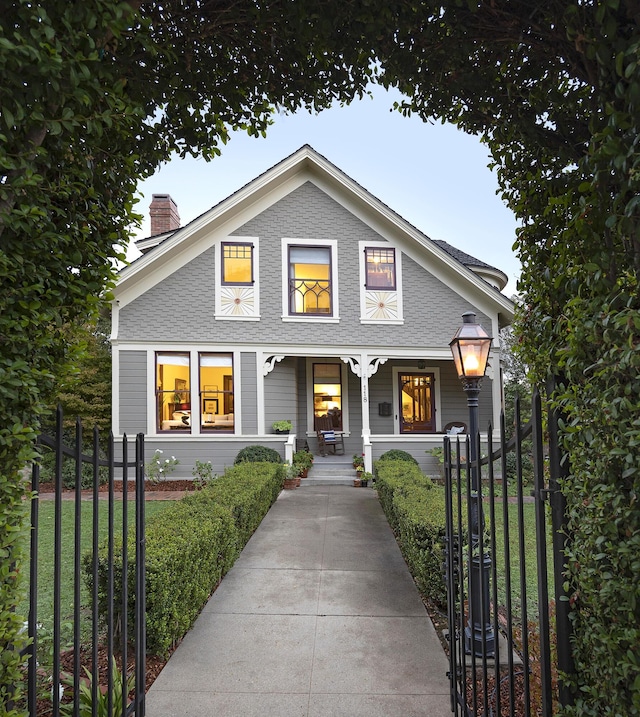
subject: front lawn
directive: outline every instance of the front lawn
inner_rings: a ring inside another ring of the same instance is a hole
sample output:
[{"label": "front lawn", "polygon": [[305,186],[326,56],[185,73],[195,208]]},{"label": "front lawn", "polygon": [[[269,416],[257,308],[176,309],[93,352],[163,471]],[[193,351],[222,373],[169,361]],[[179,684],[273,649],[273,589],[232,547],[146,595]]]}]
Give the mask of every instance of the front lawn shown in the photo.
[{"label": "front lawn", "polygon": [[[50,664],[52,651],[54,598],[54,534],[55,506],[53,500],[41,500],[39,504],[37,620],[40,627],[38,631],[38,660],[41,665]],[[72,645],[73,636],[74,584],[74,545],[75,501],[63,501],[61,505],[61,646],[63,650]],[[93,501],[81,501],[81,512],[80,551],[81,555],[91,551],[92,543]],[[89,608],[89,597],[81,577],[82,635],[89,635],[91,630],[91,616]],[[99,500],[98,505],[98,531],[100,540],[106,538],[108,527],[108,501]],[[163,510],[171,505],[172,501],[147,501],[144,506],[147,517]],[[116,532],[122,532],[122,501],[115,501],[114,506],[114,524]],[[26,617],[29,610],[27,580],[25,597],[18,607],[18,612]],[[128,521],[131,526],[135,520],[135,501],[129,500],[128,505]],[[29,575],[29,564],[27,560],[24,570]]]}]

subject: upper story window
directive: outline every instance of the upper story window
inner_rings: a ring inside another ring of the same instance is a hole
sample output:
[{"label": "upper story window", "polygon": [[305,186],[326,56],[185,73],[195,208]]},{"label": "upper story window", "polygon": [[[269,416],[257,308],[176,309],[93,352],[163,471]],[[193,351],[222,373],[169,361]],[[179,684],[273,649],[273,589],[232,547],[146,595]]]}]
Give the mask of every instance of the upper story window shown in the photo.
[{"label": "upper story window", "polygon": [[366,247],[365,254],[366,289],[371,290],[396,290],[396,276],[395,249],[391,248]]},{"label": "upper story window", "polygon": [[258,321],[260,317],[259,254],[258,237],[241,237],[227,236],[226,240],[215,244],[216,279],[215,284],[215,319],[220,320],[239,320]]},{"label": "upper story window", "polygon": [[289,267],[289,315],[332,316],[332,273],[331,248],[327,246],[299,246],[291,245],[289,249],[288,263]]},{"label": "upper story window", "polygon": [[222,285],[251,285],[253,282],[253,245],[248,243],[237,243],[223,242],[222,247]]},{"label": "upper story window", "polygon": [[360,300],[361,324],[400,324],[404,323],[403,313],[402,270],[402,252],[387,242],[379,241],[359,241]]}]

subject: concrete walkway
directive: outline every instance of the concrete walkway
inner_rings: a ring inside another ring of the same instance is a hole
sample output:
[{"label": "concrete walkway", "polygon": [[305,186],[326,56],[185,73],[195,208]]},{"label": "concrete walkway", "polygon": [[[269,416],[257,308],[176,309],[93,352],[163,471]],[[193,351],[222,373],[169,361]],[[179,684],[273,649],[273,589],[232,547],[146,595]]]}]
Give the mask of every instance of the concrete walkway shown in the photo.
[{"label": "concrete walkway", "polygon": [[200,615],[195,625],[168,662],[147,695],[146,717],[331,717],[451,717],[446,658],[373,490],[341,486],[312,486],[282,493]]}]

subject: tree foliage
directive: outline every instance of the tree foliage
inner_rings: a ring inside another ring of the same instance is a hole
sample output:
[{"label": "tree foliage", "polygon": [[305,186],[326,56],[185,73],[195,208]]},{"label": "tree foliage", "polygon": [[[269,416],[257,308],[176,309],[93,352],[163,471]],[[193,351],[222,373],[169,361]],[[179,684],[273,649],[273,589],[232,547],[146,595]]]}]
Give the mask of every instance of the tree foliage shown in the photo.
[{"label": "tree foliage", "polygon": [[[400,89],[408,99],[398,109],[452,122],[486,141],[498,172],[503,197],[521,221],[516,247],[523,266],[519,326],[524,359],[539,382],[550,372],[564,376],[564,385],[553,398],[566,412],[564,439],[572,474],[565,486],[573,538],[569,576],[576,633],[576,714],[625,715],[640,714],[639,626],[640,476],[638,271],[640,267],[639,213],[640,2],[636,0],[554,0],[550,2],[457,0],[391,3],[381,0],[253,0],[169,0],[159,3],[89,0],[82,2],[11,0],[3,4],[0,26],[0,268],[3,289],[0,322],[0,480],[0,548],[5,566],[19,566],[23,511],[18,476],[46,408],[77,357],[69,326],[84,325],[96,312],[99,297],[113,279],[112,266],[134,215],[134,186],[174,152],[214,158],[234,128],[264,134],[274,108],[320,110],[335,100],[346,101],[364,92],[370,78]],[[0,645],[12,643],[18,623],[5,608],[15,596],[19,570],[5,569],[0,597]],[[17,655],[4,649],[0,658],[0,685],[14,683]]]},{"label": "tree foliage", "polygon": [[407,6],[408,17],[380,54],[384,83],[398,86],[408,97],[399,109],[428,118],[445,118],[471,133],[480,134],[492,153],[503,196],[522,224],[515,247],[523,265],[518,323],[523,357],[536,381],[543,384],[549,373],[562,377],[564,382],[552,398],[565,413],[564,441],[572,471],[563,487],[568,503],[568,533],[573,537],[568,557],[568,585],[573,609],[576,705],[565,713],[588,715],[640,715],[640,666],[636,651],[640,640],[640,589],[636,574],[640,566],[640,420],[640,348],[638,273],[640,266],[640,151],[640,2],[617,0],[593,2],[459,2]]},{"label": "tree foliage", "polygon": [[93,441],[90,432],[96,426],[103,436],[108,435],[112,422],[111,399],[112,388],[110,326],[110,314],[109,307],[102,305],[96,320],[87,325],[76,327],[73,333],[74,339],[83,348],[72,370],[64,382],[59,383],[55,402],[60,404],[63,410],[65,427],[69,428],[74,426],[77,418],[81,420],[89,441]]}]

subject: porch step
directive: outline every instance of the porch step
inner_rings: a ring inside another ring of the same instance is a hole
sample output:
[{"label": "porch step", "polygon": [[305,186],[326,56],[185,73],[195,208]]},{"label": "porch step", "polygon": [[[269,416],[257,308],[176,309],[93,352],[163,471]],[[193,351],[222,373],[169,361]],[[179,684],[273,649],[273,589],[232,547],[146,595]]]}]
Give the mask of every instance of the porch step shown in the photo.
[{"label": "porch step", "polygon": [[356,474],[353,468],[351,459],[347,456],[338,455],[338,456],[331,455],[323,456],[315,455],[313,464],[306,478],[302,480],[301,487],[313,485],[352,485]]}]

